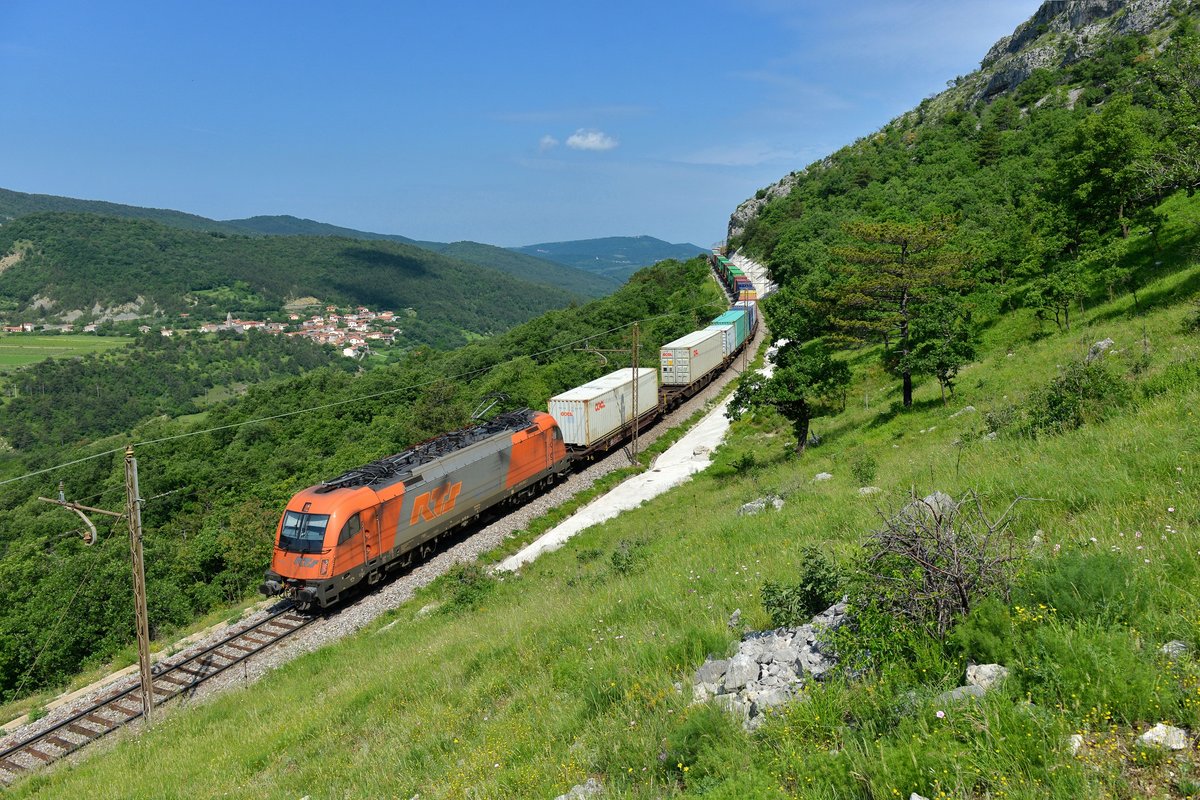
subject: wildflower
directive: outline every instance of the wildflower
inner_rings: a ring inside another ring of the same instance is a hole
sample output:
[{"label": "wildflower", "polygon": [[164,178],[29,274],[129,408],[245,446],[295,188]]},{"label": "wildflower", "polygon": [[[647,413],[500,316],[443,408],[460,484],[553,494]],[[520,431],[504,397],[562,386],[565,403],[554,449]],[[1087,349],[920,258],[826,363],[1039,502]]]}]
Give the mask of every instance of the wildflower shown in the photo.
[{"label": "wildflower", "polygon": [[1095,543],[1097,542],[1097,538],[1093,536],[1094,537],[1090,537],[1089,540],[1091,543]]},{"label": "wildflower", "polygon": [[939,719],[943,719],[946,716],[944,711],[939,709],[936,713],[936,717]]},{"label": "wildflower", "polygon": [[1170,513],[1174,513],[1175,509],[1174,507],[1168,507],[1167,511]]}]

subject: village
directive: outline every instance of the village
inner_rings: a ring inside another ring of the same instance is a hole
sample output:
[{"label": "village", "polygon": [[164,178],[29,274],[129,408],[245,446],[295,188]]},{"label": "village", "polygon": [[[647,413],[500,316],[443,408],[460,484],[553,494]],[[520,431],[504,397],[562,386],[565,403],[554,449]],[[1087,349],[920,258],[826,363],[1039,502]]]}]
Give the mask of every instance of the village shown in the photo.
[{"label": "village", "polygon": [[[390,311],[373,311],[363,305],[347,311],[335,305],[326,305],[323,312],[306,316],[298,311],[287,312],[287,322],[235,318],[228,312],[224,322],[208,322],[192,328],[188,323],[189,313],[179,314],[179,325],[155,327],[147,324],[138,325],[137,332],[146,334],[156,330],[164,337],[202,333],[212,334],[226,332],[241,334],[253,329],[274,335],[306,338],[318,344],[336,347],[348,358],[361,358],[370,354],[373,347],[392,345],[401,333],[396,312]],[[0,325],[0,332],[11,333],[57,332],[62,333],[98,333],[103,323],[90,323],[80,326],[69,323],[24,323]]]}]

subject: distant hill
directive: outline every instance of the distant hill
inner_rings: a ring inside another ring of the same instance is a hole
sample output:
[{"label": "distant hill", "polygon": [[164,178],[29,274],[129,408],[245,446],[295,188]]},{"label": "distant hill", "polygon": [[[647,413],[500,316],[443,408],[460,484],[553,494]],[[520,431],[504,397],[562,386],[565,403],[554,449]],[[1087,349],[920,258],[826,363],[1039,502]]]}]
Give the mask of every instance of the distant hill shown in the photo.
[{"label": "distant hill", "polygon": [[236,229],[250,235],[293,236],[336,236],[366,240],[381,240],[394,241],[409,244],[418,244],[415,240],[400,235],[366,232],[288,215],[271,215],[221,221],[217,224]]},{"label": "distant hill", "polygon": [[674,244],[649,236],[611,237],[583,240],[535,244],[511,249],[516,252],[553,261],[598,275],[622,283],[631,275],[641,268],[666,259],[674,259],[683,261],[709,251],[692,244]]},{"label": "distant hill", "polygon": [[0,224],[32,214],[46,212],[89,213],[115,217],[151,220],[166,225],[186,230],[218,231],[228,233],[245,233],[238,226],[179,211],[132,206],[102,201],[86,200],[50,195],[23,193],[0,188]]},{"label": "distant hill", "polygon": [[[224,313],[232,296],[247,311],[278,310],[289,297],[314,296],[325,302],[413,312],[403,319],[404,337],[410,342],[452,347],[465,341],[465,333],[494,334],[551,309],[562,308],[580,299],[577,294],[521,280],[502,271],[486,269],[408,244],[337,237],[289,236],[250,237],[213,232],[189,231],[151,221],[82,214],[44,213],[27,215],[0,226],[0,254],[11,254],[0,274],[0,306],[19,314],[52,317],[69,311],[137,306],[140,313],[166,312]],[[208,309],[217,295],[223,301]]]},{"label": "distant hill", "polygon": [[384,234],[353,229],[287,215],[272,215],[220,221],[178,211],[148,208],[50,195],[30,194],[0,189],[0,224],[31,214],[45,212],[90,213],[123,218],[146,219],[185,230],[213,231],[254,237],[279,236],[341,237],[369,241],[389,241],[412,245],[472,264],[512,275],[525,281],[555,287],[587,299],[605,296],[615,290],[624,280],[593,275],[557,261],[520,254],[504,248],[473,242],[444,243],[419,241],[398,234]]},{"label": "distant hill", "polygon": [[588,298],[596,298],[610,294],[622,285],[624,279],[618,279],[580,269],[554,261],[495,246],[468,241],[446,244],[419,241],[419,246],[459,260],[507,273],[531,282],[555,286]]}]

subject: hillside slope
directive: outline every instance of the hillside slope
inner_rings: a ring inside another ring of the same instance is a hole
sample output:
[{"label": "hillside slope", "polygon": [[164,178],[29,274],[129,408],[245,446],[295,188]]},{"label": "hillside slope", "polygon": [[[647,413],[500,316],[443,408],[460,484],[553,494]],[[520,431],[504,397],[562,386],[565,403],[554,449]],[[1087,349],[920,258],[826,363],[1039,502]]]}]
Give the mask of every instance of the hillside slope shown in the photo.
[{"label": "hillside slope", "polygon": [[19,312],[40,308],[45,315],[133,304],[144,313],[189,311],[198,301],[193,293],[243,284],[253,296],[246,303],[257,310],[278,309],[289,298],[314,296],[326,302],[411,312],[403,324],[405,336],[411,343],[462,344],[464,332],[492,334],[554,308],[568,305],[580,297],[561,290],[526,282],[494,270],[488,270],[402,243],[322,237],[249,237],[187,231],[148,221],[77,214],[44,214],[25,216],[0,227],[0,253],[21,255],[17,262],[0,273],[0,299]]},{"label": "hillside slope", "polygon": [[220,224],[238,228],[249,234],[287,236],[334,236],[367,240],[382,240],[406,243],[468,263],[502,272],[532,283],[555,287],[588,298],[604,296],[615,290],[620,282],[593,275],[557,262],[486,244],[466,241],[451,243],[418,241],[402,236],[365,232],[289,216],[260,216],[246,219],[226,221]]},{"label": "hillside slope", "polygon": [[[398,234],[384,234],[358,230],[288,215],[267,215],[219,221],[183,212],[48,195],[30,194],[0,188],[0,225],[24,216],[43,212],[86,213],[131,219],[144,219],[183,229],[238,234],[254,237],[283,236],[337,237],[370,241],[390,241],[417,246],[474,265],[503,272],[528,282],[557,288],[584,298],[600,297],[612,292],[629,275],[624,273],[617,279],[594,275],[561,262],[519,253],[513,250],[474,242],[447,243],[419,241]],[[694,254],[680,250],[670,257],[689,257]],[[654,262],[643,260],[638,265],[645,266]]]}]

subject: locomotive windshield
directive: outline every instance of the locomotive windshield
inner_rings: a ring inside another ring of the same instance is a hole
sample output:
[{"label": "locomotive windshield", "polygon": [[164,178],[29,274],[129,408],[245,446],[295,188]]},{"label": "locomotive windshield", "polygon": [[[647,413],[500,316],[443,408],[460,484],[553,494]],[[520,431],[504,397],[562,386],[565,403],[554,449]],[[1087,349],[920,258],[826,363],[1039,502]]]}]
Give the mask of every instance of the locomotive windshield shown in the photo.
[{"label": "locomotive windshield", "polygon": [[323,541],[329,520],[329,515],[303,513],[288,510],[285,514],[279,540],[279,547],[287,552],[306,553],[320,552],[323,548]]}]

